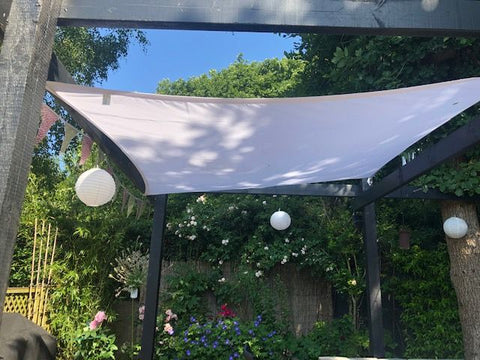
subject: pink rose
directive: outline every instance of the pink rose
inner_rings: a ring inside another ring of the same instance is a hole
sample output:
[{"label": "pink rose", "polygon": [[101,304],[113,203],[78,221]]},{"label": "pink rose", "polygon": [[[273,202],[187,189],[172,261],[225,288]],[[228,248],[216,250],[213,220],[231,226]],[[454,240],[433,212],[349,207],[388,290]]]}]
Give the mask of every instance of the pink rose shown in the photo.
[{"label": "pink rose", "polygon": [[170,335],[173,335],[174,334],[174,330],[172,326],[168,323],[167,322],[164,326],[164,332],[166,332]]},{"label": "pink rose", "polygon": [[167,322],[171,321],[172,320],[176,320],[178,319],[176,314],[173,313],[171,309],[167,309],[165,313],[167,316],[165,320]]},{"label": "pink rose", "polygon": [[107,316],[106,316],[104,311],[100,311],[95,315],[94,322],[95,320],[98,324],[98,325],[102,323],[105,319],[106,321]]},{"label": "pink rose", "polygon": [[99,323],[96,321],[94,320],[90,322],[89,327],[90,330],[94,330],[98,327]]},{"label": "pink rose", "polygon": [[140,306],[138,310],[139,312],[139,317],[138,315],[139,320],[142,320],[143,322],[144,318],[145,306],[143,305],[141,306]]}]

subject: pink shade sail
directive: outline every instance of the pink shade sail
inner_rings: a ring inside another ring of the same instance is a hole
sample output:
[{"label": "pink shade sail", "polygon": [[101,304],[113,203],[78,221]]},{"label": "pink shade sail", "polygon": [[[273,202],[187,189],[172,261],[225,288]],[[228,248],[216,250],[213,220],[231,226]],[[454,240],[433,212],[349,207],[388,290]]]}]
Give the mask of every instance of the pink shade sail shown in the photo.
[{"label": "pink shade sail", "polygon": [[435,84],[377,92],[315,97],[271,99],[227,99],[172,96],[123,92],[52,82],[47,82],[47,90],[70,106],[115,143],[131,161],[143,177],[147,195],[187,192],[200,192],[301,184],[371,177],[386,163],[435,129],[480,100],[480,77]]}]

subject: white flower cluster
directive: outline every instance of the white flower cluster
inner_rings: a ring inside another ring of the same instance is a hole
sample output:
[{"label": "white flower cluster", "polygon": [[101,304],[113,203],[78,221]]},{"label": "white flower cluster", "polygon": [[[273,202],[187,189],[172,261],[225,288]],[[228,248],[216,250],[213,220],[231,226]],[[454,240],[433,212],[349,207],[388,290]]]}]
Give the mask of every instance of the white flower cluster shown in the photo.
[{"label": "white flower cluster", "polygon": [[286,263],[288,261],[288,257],[286,254],[281,261],[281,263],[282,265]]},{"label": "white flower cluster", "polygon": [[307,247],[308,246],[304,245],[301,250],[302,255],[305,255],[306,253]]},{"label": "white flower cluster", "polygon": [[195,216],[191,216],[189,222],[184,221],[186,222],[184,223],[187,223],[187,227],[194,226],[198,225],[197,224]]},{"label": "white flower cluster", "polygon": [[258,278],[262,276],[263,275],[263,271],[259,270],[255,272],[255,276]]},{"label": "white flower cluster", "polygon": [[357,284],[356,280],[355,279],[351,279],[350,281],[349,279],[347,283],[351,286],[356,286]]},{"label": "white flower cluster", "polygon": [[197,198],[196,202],[199,203],[205,204],[207,199],[206,200],[206,195],[204,194],[202,195],[201,196]]},{"label": "white flower cluster", "polygon": [[229,241],[229,239],[223,239],[222,241],[222,245],[228,245]]}]

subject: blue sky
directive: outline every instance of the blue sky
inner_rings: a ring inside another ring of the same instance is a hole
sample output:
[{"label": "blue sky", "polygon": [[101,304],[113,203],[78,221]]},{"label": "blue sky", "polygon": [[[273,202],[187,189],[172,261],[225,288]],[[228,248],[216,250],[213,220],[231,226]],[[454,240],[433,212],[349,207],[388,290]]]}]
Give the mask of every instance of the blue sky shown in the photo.
[{"label": "blue sky", "polygon": [[283,57],[284,52],[292,50],[295,39],[282,37],[276,34],[266,33],[218,32],[167,30],[145,30],[151,44],[145,53],[136,45],[132,46],[127,57],[121,60],[119,69],[110,73],[108,81],[104,82],[100,87],[120,90],[146,92],[154,92],[159,81],[166,78],[173,80],[180,78],[187,79],[192,76],[197,76],[207,72],[212,69],[219,70],[225,68],[236,60],[237,56],[241,53],[247,61],[261,61],[267,58]]}]

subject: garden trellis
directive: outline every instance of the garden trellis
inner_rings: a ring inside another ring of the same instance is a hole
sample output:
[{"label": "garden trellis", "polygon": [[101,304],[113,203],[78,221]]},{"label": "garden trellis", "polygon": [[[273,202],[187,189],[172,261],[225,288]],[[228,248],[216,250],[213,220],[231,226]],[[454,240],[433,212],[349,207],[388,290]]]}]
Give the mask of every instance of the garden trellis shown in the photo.
[{"label": "garden trellis", "polygon": [[[51,52],[56,25],[67,26],[120,26],[245,31],[365,33],[384,35],[399,34],[422,35],[477,35],[480,31],[480,2],[467,0],[443,1],[341,1],[332,0],[310,1],[266,0],[252,2],[201,0],[178,1],[166,0],[153,3],[148,0],[133,2],[122,0],[114,1],[46,0],[40,3],[27,0],[9,0],[0,2],[1,23],[7,23],[0,56],[2,140],[0,146],[2,156],[0,160],[0,229],[0,302],[3,303],[23,195],[25,188],[49,63],[51,80],[66,80],[54,58],[51,64]],[[400,189],[395,195],[404,197],[419,196],[403,186],[438,164],[470,148],[480,140],[480,119],[475,119],[422,153],[405,166],[395,171],[370,188],[366,184],[363,191],[358,185],[346,186],[323,184],[265,189],[263,193],[278,193],[334,196],[338,195],[357,196],[355,208],[364,208],[365,238],[368,259],[369,315],[372,355],[384,356],[378,257],[376,244],[374,200]],[[148,284],[144,335],[142,341],[142,359],[151,358],[155,325],[156,305],[161,257],[151,256]],[[125,155],[112,148],[112,141],[93,129],[85,129],[137,184],[142,180]],[[155,208],[151,255],[161,255],[161,241],[165,216],[166,194],[154,197]],[[262,192],[258,190],[243,190],[247,192]]]}]

